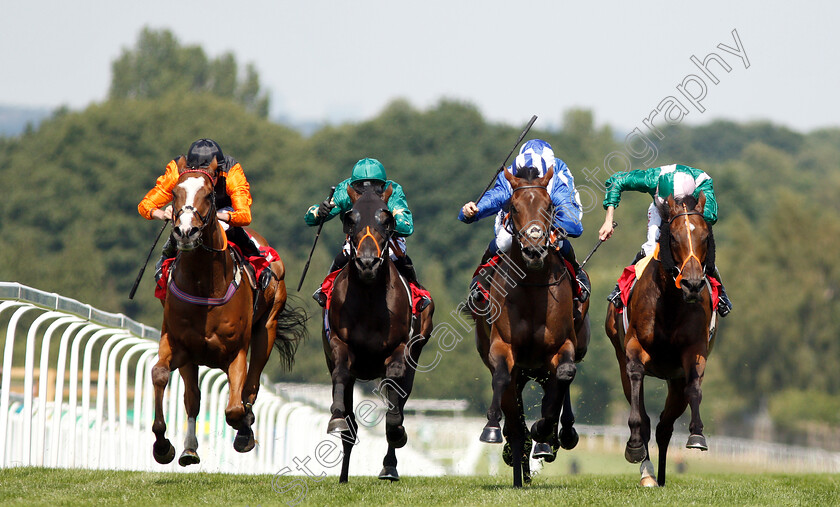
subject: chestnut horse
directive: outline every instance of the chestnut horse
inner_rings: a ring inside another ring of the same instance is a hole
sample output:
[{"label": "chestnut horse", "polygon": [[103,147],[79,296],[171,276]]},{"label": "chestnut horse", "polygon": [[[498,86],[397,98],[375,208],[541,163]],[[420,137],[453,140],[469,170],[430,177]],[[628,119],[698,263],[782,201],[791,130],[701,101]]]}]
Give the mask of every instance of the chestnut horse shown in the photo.
[{"label": "chestnut horse", "polygon": [[[546,188],[553,175],[551,168],[541,179],[532,171],[518,178],[504,172],[513,189],[510,205],[510,216],[515,240],[509,252],[496,269],[490,282],[490,298],[486,310],[471,308],[476,321],[477,346],[480,356],[492,374],[493,398],[487,414],[488,420],[480,438],[483,442],[502,443],[502,433],[499,424],[503,413],[505,420],[504,435],[507,440],[505,459],[513,467],[515,488],[522,486],[522,481],[531,482],[528,458],[531,437],[536,443],[534,457],[553,461],[558,448],[572,449],[578,440],[568,389],[576,373],[576,363],[585,355],[589,339],[588,303],[574,305],[572,284],[574,279],[552,243],[555,210]],[[528,380],[535,380],[543,387],[542,418],[534,423],[529,433],[525,423],[521,393]],[[562,426],[558,439],[558,421]]]},{"label": "chestnut horse", "polygon": [[389,255],[389,244],[396,223],[386,204],[393,190],[390,185],[381,196],[370,187],[360,194],[350,186],[347,191],[354,205],[344,218],[346,231],[350,240],[350,261],[335,278],[330,302],[325,314],[323,345],[333,385],[331,416],[328,426],[328,433],[340,432],[344,451],[339,482],[347,482],[349,462],[358,427],[353,409],[353,388],[357,379],[366,380],[384,378],[378,387],[387,405],[385,430],[388,447],[379,479],[395,481],[399,479],[395,449],[406,445],[407,437],[403,424],[403,408],[411,391],[421,350],[431,334],[434,303],[430,304],[417,316],[412,316],[412,299],[407,281],[401,277]]},{"label": "chestnut horse", "polygon": [[[225,233],[217,219],[214,192],[217,165],[215,159],[208,168],[188,168],[183,156],[177,161],[180,177],[173,191],[173,235],[179,252],[173,266],[165,300],[158,361],[151,373],[155,391],[155,411],[153,456],[160,464],[173,461],[175,449],[165,436],[166,426],[163,409],[163,395],[172,371],[178,369],[185,385],[184,403],[188,417],[188,430],[179,464],[185,466],[201,462],[197,452],[196,423],[201,397],[198,380],[199,365],[222,369],[228,374],[229,398],[225,413],[227,423],[238,431],[233,444],[237,452],[249,452],[255,445],[252,427],[254,420],[252,408],[259,389],[259,379],[273,346],[277,348],[286,367],[291,367],[298,339],[303,337],[305,314],[286,305],[285,270],[282,260],[273,261],[269,268],[274,274],[264,291],[255,293],[229,247]],[[267,246],[266,239],[250,231],[262,246]],[[250,365],[247,357],[250,348]]]},{"label": "chestnut horse", "polygon": [[683,414],[687,406],[691,408],[690,433],[686,447],[707,450],[699,409],[702,395],[701,386],[707,358],[714,344],[714,333],[709,330],[714,315],[709,288],[704,277],[707,270],[714,267],[714,242],[711,228],[703,218],[705,196],[701,193],[698,200],[688,196],[679,200],[670,197],[658,208],[662,219],[658,251],[660,259],[651,260],[636,284],[626,310],[628,326],[624,328],[622,317],[611,304],[607,306],[606,331],[614,347],[618,361],[625,395],[631,407],[628,424],[632,433],[626,445],[625,456],[630,463],[641,463],[641,485],[656,486],[657,482],[649,456],[650,421],[644,406],[643,376],[649,375],[666,380],[668,389],[665,405],[656,428],[656,442],[659,450],[658,485],[664,487],[666,475],[666,455],[676,419]]}]

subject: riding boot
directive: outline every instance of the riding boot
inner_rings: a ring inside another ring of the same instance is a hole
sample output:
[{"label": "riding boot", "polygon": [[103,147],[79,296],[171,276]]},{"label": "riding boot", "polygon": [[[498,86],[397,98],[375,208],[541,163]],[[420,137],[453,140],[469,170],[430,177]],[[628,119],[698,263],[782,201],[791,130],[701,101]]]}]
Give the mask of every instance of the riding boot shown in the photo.
[{"label": "riding boot", "polygon": [[237,245],[245,258],[261,256],[258,246],[253,242],[247,232],[241,227],[231,226],[226,233],[229,241]]},{"label": "riding boot", "polygon": [[591,283],[585,271],[580,266],[576,259],[573,247],[569,241],[565,240],[563,245],[559,251],[564,259],[568,261],[572,266],[575,272],[575,277],[580,289],[580,295],[577,299],[582,303],[587,301],[591,293]]},{"label": "riding boot", "polygon": [[[401,257],[398,257],[394,263],[399,272],[403,275],[410,284],[413,284],[422,289],[426,289],[419,282],[417,279],[416,272],[411,258],[406,254]],[[427,297],[423,296],[417,304],[416,313],[422,312],[432,301]]]},{"label": "riding boot", "polygon": [[[617,282],[613,290],[607,297],[607,301],[613,304],[616,309],[620,309],[623,304],[620,297],[621,291]],[[630,265],[634,265],[640,260],[646,256],[644,250],[640,250],[636,255]]]},{"label": "riding boot", "polygon": [[177,253],[177,247],[175,242],[170,235],[162,249],[161,255],[155,266],[155,273],[154,277],[156,284],[162,276],[162,267],[164,262],[168,259],[174,257]]},{"label": "riding boot", "polygon": [[[349,261],[349,257],[343,249],[335,257],[329,269],[328,273],[330,274],[345,267]],[[323,292],[321,286],[319,285],[315,292],[312,294],[312,298],[323,308],[325,308],[327,301],[327,296]]]},{"label": "riding boot", "polygon": [[720,283],[719,290],[718,305],[717,312],[721,317],[725,317],[731,312],[733,305],[726,293],[717,268],[715,266],[714,272],[709,274],[709,276],[713,277]]},{"label": "riding boot", "polygon": [[[479,273],[471,280],[470,287],[470,292],[468,298],[468,305],[472,308],[484,308],[488,302],[490,286],[489,282],[492,276],[492,267],[485,270],[490,272],[483,275]],[[479,267],[484,265],[497,253],[493,247],[495,246],[495,238],[484,252],[479,263]]]}]

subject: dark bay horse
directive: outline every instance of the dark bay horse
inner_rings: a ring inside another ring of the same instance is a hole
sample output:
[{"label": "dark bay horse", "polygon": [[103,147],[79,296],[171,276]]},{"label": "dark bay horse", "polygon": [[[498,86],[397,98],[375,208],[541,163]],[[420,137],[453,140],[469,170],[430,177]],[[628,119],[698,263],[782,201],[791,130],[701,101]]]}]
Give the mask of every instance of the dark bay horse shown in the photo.
[{"label": "dark bay horse", "polygon": [[[222,369],[227,373],[229,384],[229,400],[225,412],[227,423],[238,431],[234,441],[235,451],[248,452],[256,445],[251,425],[255,422],[252,408],[259,389],[259,378],[273,346],[278,349],[285,366],[291,366],[298,340],[303,336],[305,315],[286,304],[285,269],[281,260],[273,261],[269,267],[274,275],[265,290],[255,293],[228,246],[225,233],[217,219],[214,192],[217,165],[215,159],[208,168],[189,168],[183,156],[178,161],[180,177],[173,191],[173,234],[179,252],[172,269],[165,300],[158,361],[151,372],[155,391],[155,411],[153,456],[159,463],[166,464],[174,460],[175,448],[165,436],[166,427],[162,402],[171,371],[178,369],[185,385],[184,403],[188,417],[187,435],[179,462],[182,466],[199,463],[195,430],[201,395],[198,381],[199,365]],[[262,246],[267,246],[266,239],[251,231]],[[247,358],[250,349],[250,364]]]},{"label": "dark bay horse", "polygon": [[[558,448],[572,449],[577,443],[578,436],[573,426],[574,420],[569,393],[569,387],[576,373],[576,363],[585,355],[589,339],[588,302],[575,307],[572,285],[574,278],[551,243],[555,210],[545,187],[554,175],[551,169],[540,179],[535,172],[525,171],[522,178],[504,172],[513,189],[510,205],[510,217],[514,241],[510,251],[496,269],[491,282],[489,308],[496,308],[497,313],[472,309],[476,320],[477,347],[482,359],[492,374],[493,396],[487,415],[488,421],[481,435],[481,442],[501,443],[503,433],[499,425],[503,413],[505,420],[504,435],[509,443],[505,450],[505,458],[513,468],[515,488],[522,486],[523,477],[530,482],[528,457],[531,437],[535,442],[535,457],[553,461]],[[542,416],[528,431],[525,422],[521,392],[528,380],[535,380],[543,387]],[[558,421],[562,426],[558,436]]]},{"label": "dark bay horse", "polygon": [[348,192],[354,205],[345,218],[345,229],[350,239],[350,262],[335,278],[329,309],[325,311],[329,326],[324,329],[323,342],[328,367],[332,377],[333,397],[328,433],[340,432],[344,449],[340,482],[347,482],[349,462],[358,427],[353,409],[353,388],[357,379],[366,380],[384,378],[378,386],[387,404],[385,431],[388,447],[379,478],[392,481],[399,480],[395,450],[406,445],[407,437],[403,424],[403,409],[412,388],[420,353],[432,332],[433,303],[426,307],[419,316],[412,317],[412,300],[408,284],[399,274],[389,254],[389,242],[394,232],[395,221],[386,204],[393,190],[390,185],[381,196],[370,187],[361,194],[349,186]]},{"label": "dark bay horse", "polygon": [[707,450],[699,409],[702,396],[701,385],[708,356],[714,344],[714,333],[710,333],[711,320],[714,316],[709,289],[704,277],[709,266],[714,267],[714,243],[711,228],[702,217],[706,197],[701,193],[698,201],[690,196],[675,201],[671,196],[659,209],[662,220],[659,243],[659,259],[651,260],[636,284],[626,310],[628,326],[624,328],[622,317],[611,304],[607,306],[606,331],[614,347],[618,361],[625,395],[632,408],[628,422],[631,432],[624,455],[630,463],[641,463],[641,485],[654,487],[658,483],[649,457],[650,421],[645,409],[643,382],[645,374],[666,380],[668,389],[665,405],[656,428],[656,442],[659,450],[658,485],[664,487],[666,474],[666,454],[676,420],[689,405],[691,410],[690,433],[686,447]]}]

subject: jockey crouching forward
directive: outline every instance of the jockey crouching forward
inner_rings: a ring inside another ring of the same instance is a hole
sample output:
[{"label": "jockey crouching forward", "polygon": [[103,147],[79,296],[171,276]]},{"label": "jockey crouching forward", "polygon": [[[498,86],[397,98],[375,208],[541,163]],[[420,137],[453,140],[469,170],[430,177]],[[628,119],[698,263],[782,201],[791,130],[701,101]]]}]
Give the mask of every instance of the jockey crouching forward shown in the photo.
[{"label": "jockey crouching forward", "polygon": [[[704,194],[706,200],[702,216],[709,225],[714,225],[717,221],[718,208],[712,178],[702,170],[679,164],[672,164],[666,166],[615,173],[605,182],[606,192],[603,206],[606,211],[605,221],[599,231],[599,237],[603,242],[613,235],[613,221],[614,213],[620,202],[622,191],[629,190],[647,193],[653,197],[653,201],[648,210],[647,239],[631,264],[636,264],[640,259],[653,254],[660,235],[661,217],[657,208],[669,195],[678,198],[690,195],[698,199],[700,192]],[[723,317],[732,310],[732,304],[725,292],[717,266],[707,267],[707,276],[713,277],[720,283],[717,312]],[[617,283],[614,289],[607,299],[618,309],[622,305],[619,287]]]},{"label": "jockey crouching forward", "polygon": [[[582,214],[579,196],[574,186],[574,179],[566,163],[555,156],[550,144],[538,138],[527,142],[523,145],[513,164],[504,170],[515,176],[517,172],[526,168],[535,168],[541,178],[553,166],[554,174],[546,188],[556,209],[553,225],[572,238],[579,237],[583,231],[581,220]],[[493,187],[477,203],[471,202],[464,205],[458,219],[467,224],[495,214],[495,239],[491,241],[481,260],[480,265],[485,264],[492,256],[509,251],[514,238],[505,223],[512,194],[512,189],[504,174],[500,172]],[[580,267],[571,244],[565,237],[558,252],[574,267],[576,279],[580,287],[579,302],[586,302],[591,292],[591,285],[585,272]]]},{"label": "jockey crouching forward", "polygon": [[[224,155],[218,143],[211,139],[199,139],[190,146],[186,159],[187,166],[196,169],[209,167],[215,158],[217,165],[217,177],[214,189],[215,204],[217,209],[216,215],[226,233],[227,239],[238,246],[246,258],[260,255],[259,246],[253,243],[250,237],[242,227],[250,225],[252,198],[250,192],[250,187],[240,163],[232,157]],[[173,198],[172,192],[180,176],[175,158],[166,166],[164,174],[158,178],[154,187],[144,197],[138,205],[138,211],[145,219],[172,220],[172,209],[169,205]],[[177,252],[176,244],[170,235],[162,250],[162,254],[156,265],[155,280],[159,280],[162,273],[161,269],[165,260],[174,257]],[[270,276],[270,270],[263,270],[263,276]],[[270,280],[260,280],[261,287]]]},{"label": "jockey crouching forward", "polygon": [[[356,163],[349,178],[338,184],[331,199],[327,199],[320,204],[311,206],[303,218],[308,226],[315,226],[352,210],[353,205],[347,190],[350,185],[359,193],[363,193],[366,187],[371,186],[381,196],[390,185],[394,188],[387,203],[388,209],[392,213],[395,223],[395,237],[389,243],[390,257],[400,274],[413,286],[420,289],[422,293],[428,293],[417,280],[416,272],[410,258],[406,253],[406,237],[413,234],[414,229],[412,213],[408,207],[402,187],[397,183],[387,178],[384,166],[377,159],[365,158]],[[350,259],[350,239],[348,236],[341,250],[335,258],[329,270],[330,275],[345,267]],[[325,308],[328,296],[320,286],[311,297],[321,306]],[[430,304],[431,300],[427,295],[422,295],[414,310],[419,313]]]}]

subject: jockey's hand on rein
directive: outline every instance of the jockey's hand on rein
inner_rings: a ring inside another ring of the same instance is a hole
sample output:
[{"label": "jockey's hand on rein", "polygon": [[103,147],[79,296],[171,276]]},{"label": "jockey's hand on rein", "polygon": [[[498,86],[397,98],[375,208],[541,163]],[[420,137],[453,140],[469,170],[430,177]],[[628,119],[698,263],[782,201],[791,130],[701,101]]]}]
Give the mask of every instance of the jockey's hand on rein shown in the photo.
[{"label": "jockey's hand on rein", "polygon": [[318,208],[317,217],[319,221],[323,221],[329,214],[331,210],[334,206],[331,202],[331,198],[327,198],[320,204]]}]

